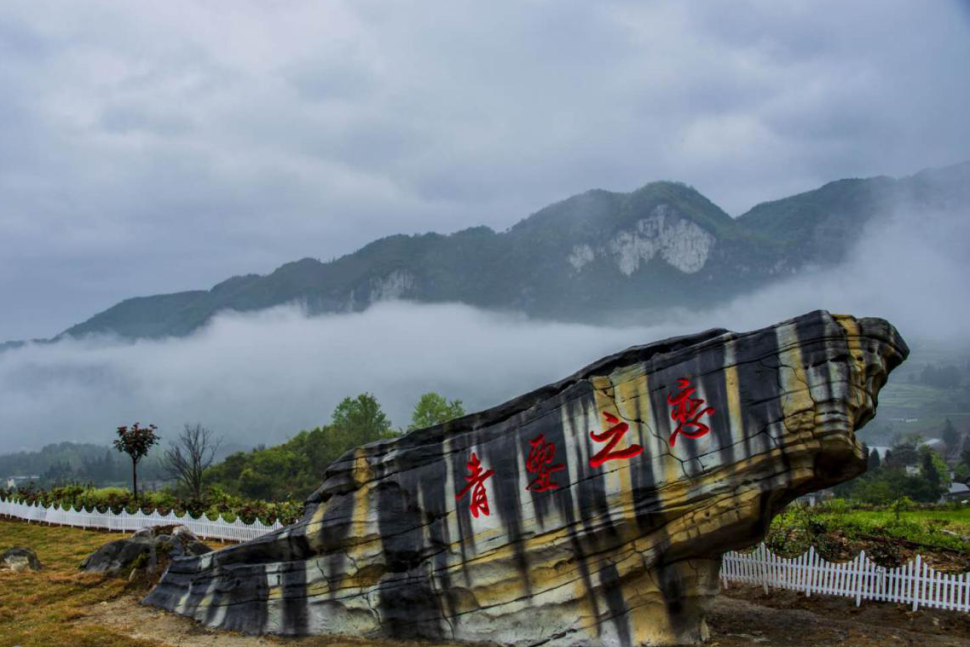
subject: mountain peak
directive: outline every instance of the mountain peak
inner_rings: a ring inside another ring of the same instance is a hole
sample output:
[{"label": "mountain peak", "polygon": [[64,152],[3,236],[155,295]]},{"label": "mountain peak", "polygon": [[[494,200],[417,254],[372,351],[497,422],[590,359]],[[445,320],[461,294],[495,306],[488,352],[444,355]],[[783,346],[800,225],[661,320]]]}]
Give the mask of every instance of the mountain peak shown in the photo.
[{"label": "mountain peak", "polygon": [[64,335],[111,333],[126,337],[152,337],[189,334],[222,310],[250,311],[296,302],[312,313],[359,311],[378,301],[399,298],[428,302],[458,301],[478,306],[519,310],[542,317],[570,320],[618,319],[625,311],[640,321],[643,311],[673,306],[688,306],[699,298],[712,305],[808,266],[840,261],[859,235],[864,223],[903,193],[923,205],[936,206],[970,199],[970,161],[953,166],[926,170],[901,181],[886,177],[836,180],[811,191],[760,204],[735,220],[693,187],[673,180],[650,182],[629,193],[593,189],[544,207],[500,234],[486,227],[475,227],[444,235],[434,233],[386,236],[329,263],[308,257],[283,265],[270,274],[235,276],[207,290],[129,299],[65,331]]}]

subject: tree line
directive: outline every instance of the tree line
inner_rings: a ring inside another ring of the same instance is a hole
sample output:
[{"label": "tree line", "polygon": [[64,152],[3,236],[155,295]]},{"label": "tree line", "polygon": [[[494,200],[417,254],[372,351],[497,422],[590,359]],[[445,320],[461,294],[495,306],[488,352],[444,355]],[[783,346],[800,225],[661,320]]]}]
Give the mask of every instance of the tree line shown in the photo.
[{"label": "tree line", "polygon": [[[303,499],[319,487],[326,467],[349,450],[380,439],[396,437],[406,430],[394,428],[373,394],[365,393],[353,398],[345,398],[333,411],[329,424],[302,431],[283,444],[272,447],[258,447],[248,452],[238,452],[229,456],[222,462],[206,470],[205,477],[210,484],[234,495],[267,500]],[[408,431],[443,423],[464,415],[465,411],[460,400],[447,400],[438,393],[425,393],[414,407]]]},{"label": "tree line", "polygon": [[[67,483],[118,484],[130,481],[130,461],[124,456],[103,445],[87,443],[62,442],[48,445],[37,451],[23,452],[0,456],[0,477],[27,477],[38,486],[47,487]],[[163,453],[159,450],[151,453],[139,464],[139,475],[143,481],[159,482],[167,477],[161,461]]]},{"label": "tree line", "polygon": [[[943,453],[939,452],[925,442],[920,434],[898,435],[883,456],[867,447],[867,471],[859,477],[833,488],[837,496],[874,505],[885,505],[905,499],[917,502],[930,503],[939,501],[949,490],[953,480],[966,483],[970,480],[970,450],[964,450],[958,459],[952,456],[962,444],[962,437],[956,431],[951,422],[947,419],[943,434]],[[951,456],[957,464],[953,471],[944,456]]]},{"label": "tree line", "polygon": [[[186,425],[176,438],[171,440],[162,460],[166,475],[175,483],[178,493],[192,500],[201,501],[207,489],[220,493],[270,501],[303,499],[320,486],[325,469],[346,451],[374,441],[398,436],[406,430],[394,428],[374,394],[364,393],[352,398],[347,396],[333,410],[329,424],[301,431],[288,441],[273,447],[259,446],[251,450],[233,453],[216,465],[214,459],[222,439],[216,432],[200,424]],[[132,490],[137,498],[138,464],[161,439],[154,424],[144,428],[137,424],[117,428],[114,446],[130,458]],[[408,431],[443,423],[466,414],[460,400],[448,400],[440,394],[432,392],[422,395],[414,407]]]}]

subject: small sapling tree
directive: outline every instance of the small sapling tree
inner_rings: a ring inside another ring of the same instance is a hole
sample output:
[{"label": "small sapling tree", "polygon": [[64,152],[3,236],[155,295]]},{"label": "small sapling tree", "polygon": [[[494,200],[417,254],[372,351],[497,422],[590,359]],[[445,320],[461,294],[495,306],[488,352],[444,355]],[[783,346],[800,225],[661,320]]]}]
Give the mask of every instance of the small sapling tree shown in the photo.
[{"label": "small sapling tree", "polygon": [[160,439],[161,437],[156,434],[157,426],[150,424],[142,429],[136,421],[131,427],[123,426],[117,428],[118,437],[113,444],[118,451],[128,454],[132,462],[132,471],[133,495],[136,501],[138,497],[137,482],[137,464]]},{"label": "small sapling tree", "polygon": [[184,429],[179,435],[177,443],[171,445],[165,455],[165,466],[169,475],[177,480],[189,493],[193,501],[201,501],[203,488],[203,474],[212,464],[221,441],[211,430],[199,424],[191,425],[185,424]]}]

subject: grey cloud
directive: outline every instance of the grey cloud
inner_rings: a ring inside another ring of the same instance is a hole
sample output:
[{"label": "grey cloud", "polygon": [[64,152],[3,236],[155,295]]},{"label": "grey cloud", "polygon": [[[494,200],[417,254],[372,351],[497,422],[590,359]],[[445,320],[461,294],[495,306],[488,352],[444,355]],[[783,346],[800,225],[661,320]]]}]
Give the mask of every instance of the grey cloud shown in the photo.
[{"label": "grey cloud", "polygon": [[[383,3],[335,0],[311,5],[267,5],[259,2],[167,3],[142,8],[96,0],[83,6],[33,0],[3,4],[0,15],[0,237],[0,339],[52,335],[109,304],[134,295],[207,287],[233,274],[264,272],[295,258],[340,256],[381,235],[454,230],[483,223],[499,230],[549,203],[593,187],[628,190],[655,179],[677,179],[695,186],[731,213],[844,176],[897,175],[970,158],[970,123],[962,115],[970,97],[968,12],[957,3],[882,2],[805,4],[770,0],[681,6],[620,2]],[[119,269],[119,260],[137,253],[146,261]]]},{"label": "grey cloud", "polygon": [[[633,331],[613,331],[608,337],[589,327],[515,320],[456,305],[422,306],[400,303],[378,306],[362,314],[309,318],[289,307],[246,316],[228,315],[218,318],[205,331],[186,339],[122,344],[108,340],[69,341],[11,351],[0,356],[0,437],[8,448],[63,438],[98,440],[120,420],[150,420],[164,428],[177,428],[183,419],[203,419],[239,441],[277,443],[298,430],[326,422],[333,407],[344,396],[370,390],[380,398],[397,424],[406,425],[409,408],[423,391],[439,390],[465,399],[471,407],[484,407],[555,378],[615,347],[639,340]],[[58,430],[55,420],[69,421]]]},{"label": "grey cloud", "polygon": [[191,128],[191,122],[185,119],[170,115],[149,112],[140,108],[125,106],[116,106],[105,109],[100,117],[102,127],[109,132],[126,133],[141,131],[145,131],[160,137],[167,137],[183,135],[189,132]]},{"label": "grey cloud", "polygon": [[158,423],[164,432],[196,419],[223,431],[235,442],[276,444],[303,428],[325,423],[335,404],[345,396],[367,391],[375,393],[397,425],[406,426],[411,408],[421,393],[432,390],[463,399],[470,410],[485,408],[565,376],[597,358],[625,347],[720,326],[736,330],[754,329],[815,309],[890,319],[913,346],[948,344],[958,358],[970,348],[965,278],[970,275],[970,219],[966,210],[914,213],[887,205],[887,212],[871,224],[847,263],[795,277],[712,311],[669,313],[662,321],[623,327],[564,324],[488,312],[457,304],[419,305],[402,302],[381,303],[362,313],[311,317],[291,306],[246,315],[225,313],[191,337],[126,343],[106,338],[33,345],[0,354],[0,444],[12,451],[61,440],[105,442],[114,426],[135,421]]}]

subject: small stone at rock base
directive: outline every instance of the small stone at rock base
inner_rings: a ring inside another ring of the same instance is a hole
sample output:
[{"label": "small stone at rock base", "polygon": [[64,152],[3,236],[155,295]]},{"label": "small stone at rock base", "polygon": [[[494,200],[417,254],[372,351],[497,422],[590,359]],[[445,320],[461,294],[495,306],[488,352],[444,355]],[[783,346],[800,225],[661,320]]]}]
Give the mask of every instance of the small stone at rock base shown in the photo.
[{"label": "small stone at rock base", "polygon": [[4,552],[0,558],[0,566],[4,569],[16,571],[32,570],[34,571],[42,569],[43,565],[32,550],[24,547],[12,547]]},{"label": "small stone at rock base", "polygon": [[196,556],[212,551],[204,544],[187,528],[183,526],[143,527],[129,538],[111,542],[101,547],[85,559],[80,568],[86,572],[93,572],[124,576],[144,567],[151,574],[157,567],[160,555],[168,559],[186,556]]}]

